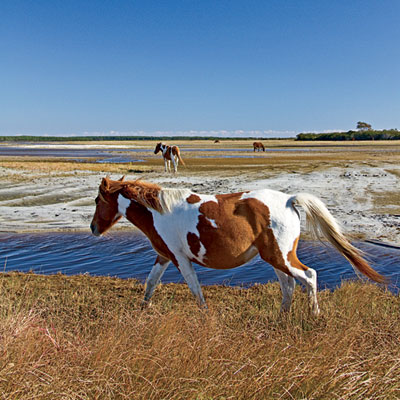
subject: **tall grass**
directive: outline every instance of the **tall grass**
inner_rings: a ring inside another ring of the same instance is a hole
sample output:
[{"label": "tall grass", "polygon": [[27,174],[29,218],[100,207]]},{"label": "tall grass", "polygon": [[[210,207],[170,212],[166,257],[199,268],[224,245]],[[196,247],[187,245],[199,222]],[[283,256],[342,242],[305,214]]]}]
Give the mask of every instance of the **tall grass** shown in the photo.
[{"label": "tall grass", "polygon": [[144,288],[137,281],[83,276],[66,277],[62,275],[46,276],[13,273],[0,275],[0,399],[279,399],[400,399],[400,297],[373,285],[362,283],[346,283],[334,291],[323,291],[318,294],[322,313],[322,317],[314,318],[307,312],[307,295],[297,288],[292,311],[286,315],[279,315],[281,295],[277,284],[259,285],[246,289],[213,286],[203,288],[210,309],[206,312],[198,309],[186,286],[177,284],[163,285],[155,293],[152,306],[143,311],[139,307]]}]

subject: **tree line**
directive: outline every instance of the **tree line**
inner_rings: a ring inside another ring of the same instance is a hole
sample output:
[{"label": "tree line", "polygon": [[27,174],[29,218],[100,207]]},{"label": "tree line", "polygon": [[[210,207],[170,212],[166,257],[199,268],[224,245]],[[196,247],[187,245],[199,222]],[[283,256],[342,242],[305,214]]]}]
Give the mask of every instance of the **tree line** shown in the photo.
[{"label": "tree line", "polygon": [[297,141],[312,141],[316,140],[329,141],[341,141],[364,140],[400,140],[400,132],[396,129],[382,130],[362,129],[357,131],[351,130],[344,132],[318,133],[301,133],[295,136]]}]

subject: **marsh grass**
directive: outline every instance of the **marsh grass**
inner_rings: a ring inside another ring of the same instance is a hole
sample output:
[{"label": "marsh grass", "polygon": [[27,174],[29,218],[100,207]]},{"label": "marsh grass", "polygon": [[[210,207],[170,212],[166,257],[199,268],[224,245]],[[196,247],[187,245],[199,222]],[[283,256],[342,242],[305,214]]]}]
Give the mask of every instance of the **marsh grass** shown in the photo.
[{"label": "marsh grass", "polygon": [[185,285],[174,284],[162,285],[155,294],[152,306],[144,311],[139,308],[144,286],[134,280],[99,277],[3,273],[0,277],[0,399],[234,399],[394,399],[400,397],[400,297],[374,285],[356,282],[346,283],[336,290],[318,292],[323,316],[315,318],[308,314],[306,293],[297,288],[292,311],[286,315],[279,315],[280,293],[278,284],[257,285],[248,289],[212,286],[203,288],[210,309],[206,312],[199,310]]}]

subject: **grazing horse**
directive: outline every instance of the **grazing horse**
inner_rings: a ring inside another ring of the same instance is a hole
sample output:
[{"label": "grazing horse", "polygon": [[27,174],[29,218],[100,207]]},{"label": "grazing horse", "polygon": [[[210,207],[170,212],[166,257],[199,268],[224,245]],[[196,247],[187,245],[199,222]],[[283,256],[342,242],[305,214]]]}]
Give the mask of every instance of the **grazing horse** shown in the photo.
[{"label": "grazing horse", "polygon": [[154,151],[154,155],[161,151],[162,154],[164,159],[165,165],[165,172],[171,172],[170,163],[172,161],[174,169],[174,174],[175,172],[176,174],[179,161],[185,166],[185,164],[180,155],[180,151],[178,147],[179,146],[167,146],[166,144],[159,142],[156,146]]},{"label": "grazing horse", "polygon": [[279,280],[283,296],[281,310],[286,312],[290,309],[296,278],[307,287],[311,309],[315,315],[319,313],[317,298],[317,275],[315,270],[301,263],[297,257],[296,253],[300,232],[300,215],[295,206],[302,206],[315,234],[321,232],[329,241],[352,265],[355,270],[378,282],[386,280],[378,273],[361,257],[360,253],[345,237],[322,201],[310,194],[303,193],[291,195],[267,189],[236,193],[215,195],[198,194],[186,189],[164,189],[157,185],[139,180],[131,181],[114,181],[107,177],[102,179],[96,201],[96,208],[91,225],[92,234],[99,236],[105,232],[124,216],[147,236],[158,256],[146,282],[143,304],[147,304],[152,296],[154,290],[170,262],[178,268],[200,305],[205,306],[205,301],[192,261],[207,268],[228,269],[242,265],[258,254],[274,268]]},{"label": "grazing horse", "polygon": [[257,149],[257,151],[261,151],[261,150],[265,152],[265,148],[264,145],[260,142],[253,142],[253,149],[254,153]]}]

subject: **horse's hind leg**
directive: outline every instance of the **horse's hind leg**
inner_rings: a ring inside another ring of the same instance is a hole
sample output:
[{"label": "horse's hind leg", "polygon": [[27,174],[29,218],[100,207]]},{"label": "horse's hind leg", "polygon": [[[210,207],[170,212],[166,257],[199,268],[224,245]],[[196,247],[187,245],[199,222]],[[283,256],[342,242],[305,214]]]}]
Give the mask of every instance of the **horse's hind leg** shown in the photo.
[{"label": "horse's hind leg", "polygon": [[298,237],[293,244],[292,250],[288,253],[287,257],[290,267],[290,271],[294,277],[300,281],[306,286],[312,311],[316,316],[320,312],[317,300],[317,274],[315,270],[301,263],[296,254],[298,242]]},{"label": "horse's hind leg", "polygon": [[151,271],[146,280],[145,287],[145,294],[143,299],[142,306],[146,306],[149,302],[157,285],[158,285],[162,276],[171,261],[161,256],[158,256],[154,265]]},{"label": "horse's hind leg", "polygon": [[177,171],[178,164],[178,160],[176,156],[173,156],[172,159],[172,161],[174,169],[174,173],[178,172]]},{"label": "horse's hind leg", "polygon": [[294,278],[298,279],[301,282],[306,286],[310,304],[311,309],[314,315],[318,315],[320,311],[317,300],[317,274],[315,270],[311,268],[303,269],[299,269],[292,266],[291,271]]},{"label": "horse's hind leg", "polygon": [[295,287],[295,279],[291,276],[290,276],[283,272],[278,269],[274,268],[274,269],[279,281],[282,293],[282,298],[281,311],[288,312],[290,309],[292,301],[292,299]]},{"label": "horse's hind leg", "polygon": [[310,305],[312,311],[315,315],[319,315],[319,308],[317,300],[317,275],[316,271],[301,263],[298,259],[296,254],[298,238],[294,241],[292,249],[286,252],[281,250],[284,246],[279,246],[277,242],[271,243],[268,237],[261,241],[258,248],[261,258],[273,266],[277,270],[293,279],[285,281],[282,274],[280,279],[278,272],[278,277],[281,285],[283,298],[281,310],[288,310],[290,307],[289,298],[290,294],[290,290],[294,285],[294,279],[298,280],[306,286],[309,297]]}]

